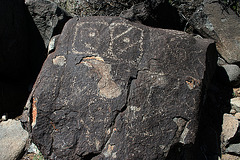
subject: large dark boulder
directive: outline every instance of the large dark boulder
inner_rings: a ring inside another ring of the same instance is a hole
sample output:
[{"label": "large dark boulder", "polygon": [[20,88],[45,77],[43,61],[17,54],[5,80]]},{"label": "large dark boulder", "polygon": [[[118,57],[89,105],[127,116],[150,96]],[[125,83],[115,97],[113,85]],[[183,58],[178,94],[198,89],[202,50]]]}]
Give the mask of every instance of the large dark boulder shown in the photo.
[{"label": "large dark boulder", "polygon": [[194,159],[194,150],[190,147],[194,144],[198,125],[198,114],[201,98],[201,89],[211,77],[211,72],[203,73],[216,65],[208,63],[216,56],[212,41],[195,38],[185,33],[178,31],[151,28],[116,17],[90,17],[79,19],[75,18],[67,22],[58,42],[55,52],[49,55],[42,68],[26,106],[30,115],[31,119],[28,123],[30,127],[29,130],[32,134],[33,142],[38,145],[45,158],[50,159],[161,159],[183,158]]},{"label": "large dark boulder", "polygon": [[[218,51],[225,60],[229,63],[238,63],[240,62],[240,58],[239,54],[240,50],[239,44],[240,46],[240,29],[239,31],[240,24],[240,20],[236,13],[225,5],[222,1],[208,0],[204,0],[195,11],[188,20],[189,24],[191,24],[199,33],[205,37],[213,39],[218,43],[216,43],[217,49]],[[227,0],[226,3],[228,2]],[[237,2],[236,0],[235,3]]]},{"label": "large dark boulder", "polygon": [[70,14],[65,11],[61,8],[55,3],[50,0],[26,0],[25,2],[32,17],[44,41],[46,47],[46,49],[48,45],[51,38],[55,35],[60,34],[65,23],[71,18]]},{"label": "large dark boulder", "polygon": [[5,0],[1,0],[0,11],[0,44],[1,48],[0,57],[0,107],[0,117],[3,113],[5,114],[9,114],[9,117],[14,117],[21,114],[25,103],[30,92],[31,86],[34,82],[45,58],[44,54],[45,50],[44,44],[40,35],[25,5],[23,0],[17,0],[13,1]]}]

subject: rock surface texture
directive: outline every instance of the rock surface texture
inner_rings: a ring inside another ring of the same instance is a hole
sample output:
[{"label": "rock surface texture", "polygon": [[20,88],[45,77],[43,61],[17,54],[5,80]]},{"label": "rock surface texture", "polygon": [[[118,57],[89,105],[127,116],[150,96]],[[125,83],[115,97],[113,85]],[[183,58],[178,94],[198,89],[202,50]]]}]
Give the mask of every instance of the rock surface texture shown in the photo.
[{"label": "rock surface texture", "polygon": [[15,160],[17,159],[24,149],[28,139],[29,135],[27,131],[23,129],[20,121],[9,119],[8,121],[4,121],[0,123],[0,159],[3,160]]},{"label": "rock surface texture", "polygon": [[28,108],[32,117],[31,122],[33,141],[47,159],[157,159],[164,159],[171,156],[169,152],[175,149],[179,154],[184,155],[185,149],[176,149],[177,146],[190,146],[194,143],[198,124],[198,112],[201,95],[202,82],[206,68],[206,55],[210,55],[212,41],[195,38],[183,32],[170,30],[158,29],[132,23],[117,17],[89,17],[69,20],[59,38],[55,52],[51,53],[45,62],[29,98]]},{"label": "rock surface texture", "polygon": [[58,6],[58,5],[50,0],[26,0],[25,2],[32,17],[44,41],[46,47],[46,49],[48,45],[51,38],[55,35],[60,34],[65,23],[71,18],[69,14],[59,7]]},{"label": "rock surface texture", "polygon": [[117,0],[119,1],[113,0],[82,0],[78,1],[74,0],[52,0],[67,11],[73,16],[77,15],[82,17],[89,16],[118,16],[122,11],[127,9],[131,7],[133,4],[138,3],[143,1],[145,0]]},{"label": "rock surface texture", "polygon": [[239,146],[240,148],[240,126],[239,128],[240,122],[240,97],[239,93],[240,89],[239,88],[235,88],[234,91],[234,95],[235,97],[231,99],[231,109],[230,114],[224,114],[223,119],[222,132],[221,136],[222,144],[222,151],[223,155],[225,154],[229,156],[233,156],[233,158],[228,158],[230,159],[234,159],[236,158],[239,159],[240,153]]},{"label": "rock surface texture", "polygon": [[212,0],[204,0],[203,3],[190,18],[189,21],[194,27],[196,29],[203,35],[210,38],[214,39],[217,43],[217,49],[218,51],[225,60],[229,63],[235,63],[240,61],[240,31],[239,29],[240,25],[240,21],[238,16],[231,9],[225,10],[224,10],[223,6],[216,1]]}]

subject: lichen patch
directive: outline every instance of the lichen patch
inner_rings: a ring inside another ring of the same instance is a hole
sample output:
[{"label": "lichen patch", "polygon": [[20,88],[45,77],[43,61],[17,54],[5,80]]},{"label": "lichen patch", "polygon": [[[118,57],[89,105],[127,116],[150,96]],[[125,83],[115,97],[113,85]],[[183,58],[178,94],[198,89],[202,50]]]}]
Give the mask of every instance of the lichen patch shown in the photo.
[{"label": "lichen patch", "polygon": [[53,63],[54,65],[63,66],[66,62],[66,58],[63,56],[57,56],[57,57],[53,59]]}]

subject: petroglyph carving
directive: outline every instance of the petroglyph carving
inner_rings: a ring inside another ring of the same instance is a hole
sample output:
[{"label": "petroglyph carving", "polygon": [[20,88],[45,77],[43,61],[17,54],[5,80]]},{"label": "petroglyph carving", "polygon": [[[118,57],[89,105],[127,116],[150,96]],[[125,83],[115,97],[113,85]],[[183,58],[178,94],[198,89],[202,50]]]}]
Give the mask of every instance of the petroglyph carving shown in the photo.
[{"label": "petroglyph carving", "polygon": [[[150,83],[152,87],[159,86],[163,87],[167,85],[168,83],[168,81],[164,73],[162,72],[160,73],[148,71],[141,71],[142,73],[140,73],[139,74],[140,77],[143,72],[144,75],[146,76],[140,78],[145,79],[141,82],[146,83]],[[142,85],[141,83],[140,85]]]},{"label": "petroglyph carving", "polygon": [[106,64],[102,58],[100,57],[86,57],[85,59],[84,57],[81,63],[89,67],[93,67],[100,76],[101,78],[99,82],[98,83],[99,94],[104,97],[107,98],[115,98],[121,95],[121,90],[119,86],[114,82],[110,73],[111,71],[111,66],[110,64]]},{"label": "petroglyph carving", "polygon": [[[126,55],[130,61],[131,62],[135,62],[135,60],[136,58],[138,62],[142,56],[143,52],[143,37],[144,37],[142,29],[125,23],[111,23],[109,27],[110,31],[110,35],[111,39],[109,46],[108,53],[109,55],[113,55],[113,53],[118,53],[119,57],[116,58],[126,57],[121,55]],[[138,50],[140,51],[136,54],[136,50]],[[134,55],[137,55],[139,57],[134,57]],[[135,53],[133,54],[131,56],[131,53]]]},{"label": "petroglyph carving", "polygon": [[78,54],[86,54],[86,53],[90,54],[94,54],[98,51],[99,47],[102,47],[101,42],[102,42],[101,38],[101,34],[99,28],[105,29],[106,28],[109,26],[108,23],[104,22],[80,22],[79,24],[78,22],[75,28],[74,37],[73,41],[72,48],[73,53]]},{"label": "petroglyph carving", "polygon": [[[98,55],[98,52],[101,52],[105,55],[114,59],[118,59],[126,56],[122,56],[123,54],[127,56],[129,61],[136,64],[136,58],[138,62],[142,56],[143,52],[143,29],[127,24],[123,22],[109,24],[105,22],[81,22],[76,25],[75,30],[72,48],[73,53],[77,54]],[[136,55],[136,50],[140,51]],[[105,34],[101,33],[105,30]]]}]

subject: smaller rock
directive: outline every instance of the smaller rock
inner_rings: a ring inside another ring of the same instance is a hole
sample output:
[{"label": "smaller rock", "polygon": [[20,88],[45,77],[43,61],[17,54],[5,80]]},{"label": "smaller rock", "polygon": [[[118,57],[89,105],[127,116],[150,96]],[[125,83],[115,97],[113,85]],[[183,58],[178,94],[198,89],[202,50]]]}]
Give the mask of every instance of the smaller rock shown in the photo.
[{"label": "smaller rock", "polygon": [[59,38],[60,34],[53,36],[50,41],[48,47],[48,54],[49,54],[55,51],[56,46]]},{"label": "smaller rock", "polygon": [[236,119],[240,120],[240,113],[236,113],[235,115]]},{"label": "smaller rock", "polygon": [[221,160],[239,160],[239,157],[237,156],[232,155],[228,154],[224,154],[223,153],[222,158]]},{"label": "smaller rock", "polygon": [[143,2],[141,3],[140,3],[133,5],[130,9],[122,11],[120,15],[120,17],[130,20],[130,21],[141,22],[145,21],[148,17],[150,13],[149,14],[149,9],[147,5]]},{"label": "smaller rock", "polygon": [[240,97],[240,88],[233,88],[233,96],[236,97]]},{"label": "smaller rock", "polygon": [[226,65],[227,63],[223,58],[219,57],[218,56],[218,61],[217,62],[218,66]]},{"label": "smaller rock", "polygon": [[237,131],[239,124],[238,120],[232,115],[230,114],[224,114],[223,118],[222,131],[221,135],[222,139],[222,142],[225,146],[231,138],[233,138]]},{"label": "smaller rock", "polygon": [[225,64],[227,65],[222,65],[223,69],[224,68],[228,75],[230,81],[233,87],[234,86],[238,86],[240,83],[240,69],[237,65],[233,64]]},{"label": "smaller rock", "polygon": [[29,147],[28,149],[28,153],[31,153],[40,154],[40,152],[37,147],[33,142]]},{"label": "smaller rock", "polygon": [[232,98],[230,102],[232,107],[232,109],[234,109],[238,112],[240,112],[240,97],[235,97],[237,98]]},{"label": "smaller rock", "polygon": [[46,49],[52,36],[56,35],[61,33],[62,29],[65,24],[71,17],[68,13],[57,5],[57,4],[50,0],[29,0],[25,1],[25,3],[28,8],[29,11],[44,41]]},{"label": "smaller rock", "polygon": [[233,144],[229,145],[229,146],[226,150],[227,153],[233,153],[239,155],[240,155],[240,143],[236,144]]},{"label": "smaller rock", "polygon": [[230,114],[234,114],[237,113],[235,109],[231,109],[230,112]]},{"label": "smaller rock", "polygon": [[27,131],[22,128],[21,123],[20,121],[9,119],[8,121],[4,121],[0,123],[0,159],[3,160],[13,160],[17,159],[24,149],[28,139],[29,135]]},{"label": "smaller rock", "polygon": [[[193,13],[189,19],[189,23],[202,35],[206,38],[207,37],[215,40],[216,42],[216,47],[221,56],[229,63],[236,63],[240,61],[239,50],[240,52],[240,46],[239,48],[240,40],[240,32],[239,28],[240,24],[239,17],[235,14],[233,10],[229,9],[228,9],[227,13],[220,3],[214,3],[219,1],[211,0],[203,0],[203,3],[196,9],[195,13]],[[224,1],[224,3],[226,2],[228,1]]]},{"label": "smaller rock", "polygon": [[2,116],[1,120],[4,121],[8,120],[7,119],[7,115],[2,115]]}]

